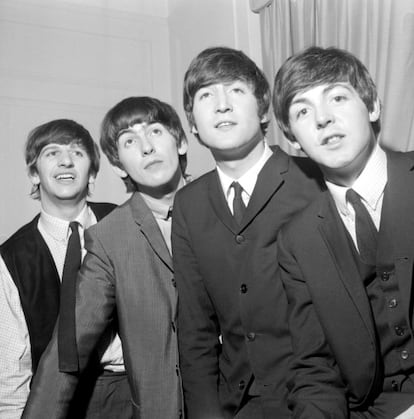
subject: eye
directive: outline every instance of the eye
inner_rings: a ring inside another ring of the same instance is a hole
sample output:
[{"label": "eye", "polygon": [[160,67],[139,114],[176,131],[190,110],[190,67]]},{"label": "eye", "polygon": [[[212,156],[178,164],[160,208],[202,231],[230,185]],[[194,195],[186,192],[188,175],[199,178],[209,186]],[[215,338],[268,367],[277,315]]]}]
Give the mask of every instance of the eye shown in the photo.
[{"label": "eye", "polygon": [[44,156],[50,158],[54,157],[58,155],[58,150],[52,149],[50,149],[44,152]]},{"label": "eye", "polygon": [[77,157],[83,157],[84,155],[84,151],[80,149],[74,149],[76,150],[72,150],[72,154]]},{"label": "eye", "polygon": [[231,90],[235,93],[240,94],[244,94],[245,92],[243,88],[239,87],[235,87]]},{"label": "eye", "polygon": [[206,99],[211,96],[211,92],[207,91],[200,91],[198,95],[198,100],[202,100]]},{"label": "eye", "polygon": [[336,95],[333,97],[333,101],[337,103],[345,101],[348,98],[344,95]]},{"label": "eye", "polygon": [[155,127],[151,129],[149,133],[150,136],[155,137],[161,136],[163,133],[162,128],[158,127]]},{"label": "eye", "polygon": [[299,119],[307,115],[308,113],[308,109],[306,108],[303,108],[299,109],[296,113],[296,119]]}]

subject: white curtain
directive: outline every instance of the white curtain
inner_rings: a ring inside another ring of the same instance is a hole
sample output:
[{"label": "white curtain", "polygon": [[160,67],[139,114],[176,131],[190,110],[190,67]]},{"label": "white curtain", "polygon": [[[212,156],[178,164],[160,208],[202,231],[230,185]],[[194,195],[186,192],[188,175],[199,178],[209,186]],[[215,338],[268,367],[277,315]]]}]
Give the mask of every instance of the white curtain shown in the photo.
[{"label": "white curtain", "polygon": [[[348,50],[357,56],[367,67],[377,86],[382,105],[381,130],[380,141],[385,147],[400,151],[414,150],[414,0],[249,0],[252,11],[260,14],[262,37],[262,49],[264,70],[271,84],[280,65],[291,55],[309,46],[314,45],[325,47],[334,46]],[[274,123],[271,128],[276,143],[289,152],[294,153]]]}]

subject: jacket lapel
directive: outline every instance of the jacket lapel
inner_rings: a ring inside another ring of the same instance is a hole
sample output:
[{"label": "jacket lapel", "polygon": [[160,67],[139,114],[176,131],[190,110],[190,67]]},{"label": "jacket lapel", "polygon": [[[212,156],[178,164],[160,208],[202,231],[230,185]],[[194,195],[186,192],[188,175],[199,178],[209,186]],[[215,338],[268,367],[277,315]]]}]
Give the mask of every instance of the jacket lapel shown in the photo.
[{"label": "jacket lapel", "polygon": [[411,154],[387,152],[387,166],[388,180],[385,190],[382,210],[378,252],[377,257],[380,264],[385,265],[394,265],[400,288],[402,298],[408,311],[410,304],[410,300],[412,284],[414,245],[414,219],[412,216],[414,208],[414,161]]},{"label": "jacket lapel", "polygon": [[237,233],[240,229],[231,212],[228,206],[220,181],[217,171],[218,170],[212,171],[212,175],[209,179],[208,188],[208,194],[211,205],[217,217],[228,229],[234,233]]},{"label": "jacket lapel", "polygon": [[247,227],[256,216],[261,209],[268,203],[271,198],[281,186],[284,180],[284,175],[288,172],[289,164],[289,159],[288,155],[282,152],[276,152],[268,159],[258,176],[255,188],[251,197],[240,227],[243,229]]},{"label": "jacket lapel", "polygon": [[168,268],[173,272],[172,259],[159,227],[154,216],[139,193],[134,193],[131,199],[130,204],[133,218],[140,229],[143,235],[155,253]]},{"label": "jacket lapel", "polygon": [[344,226],[332,197],[327,190],[323,195],[321,200],[321,204],[318,215],[319,221],[319,230],[332,256],[340,279],[347,290],[349,296],[356,308],[373,342],[375,341],[375,334],[373,321],[369,303],[360,273],[353,256],[346,230]]}]

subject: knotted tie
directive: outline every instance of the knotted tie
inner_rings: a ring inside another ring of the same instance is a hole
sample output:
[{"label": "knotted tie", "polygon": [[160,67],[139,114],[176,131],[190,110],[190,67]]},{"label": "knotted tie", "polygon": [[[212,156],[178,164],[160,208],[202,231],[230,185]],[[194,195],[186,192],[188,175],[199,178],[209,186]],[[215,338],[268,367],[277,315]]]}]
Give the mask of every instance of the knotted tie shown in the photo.
[{"label": "knotted tie", "polygon": [[78,227],[78,222],[71,222],[69,226],[72,232],[69,238],[65,259],[62,278],[58,337],[59,371],[66,372],[77,371],[78,367],[78,361],[76,341],[75,315],[76,293],[76,280],[79,269],[81,265],[81,245]]},{"label": "knotted tie", "polygon": [[346,193],[346,198],[352,205],[355,212],[355,224],[357,243],[361,259],[366,263],[375,266],[376,262],[377,240],[378,232],[370,215],[367,209],[356,192],[352,189],[348,189]]},{"label": "knotted tie", "polygon": [[233,207],[233,215],[237,223],[240,225],[244,215],[246,208],[242,198],[242,193],[243,189],[242,187],[238,182],[234,181],[233,183],[232,181],[231,187],[233,187],[235,195],[234,194]]}]

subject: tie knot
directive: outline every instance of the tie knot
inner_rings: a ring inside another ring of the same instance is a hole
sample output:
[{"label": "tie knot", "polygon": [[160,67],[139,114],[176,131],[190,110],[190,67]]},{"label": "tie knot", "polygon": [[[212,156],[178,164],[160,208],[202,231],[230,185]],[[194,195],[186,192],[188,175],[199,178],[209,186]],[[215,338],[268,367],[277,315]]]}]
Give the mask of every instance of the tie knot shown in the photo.
[{"label": "tie knot", "polygon": [[346,195],[346,199],[353,205],[356,203],[360,203],[361,201],[359,194],[354,190],[351,188],[347,190]]},{"label": "tie knot", "polygon": [[80,226],[79,222],[75,221],[73,221],[69,223],[69,228],[70,228],[72,232],[78,229],[79,224]]},{"label": "tie knot", "polygon": [[231,185],[231,187],[233,187],[235,194],[235,196],[241,196],[243,189],[243,187],[237,181],[233,181]]}]

